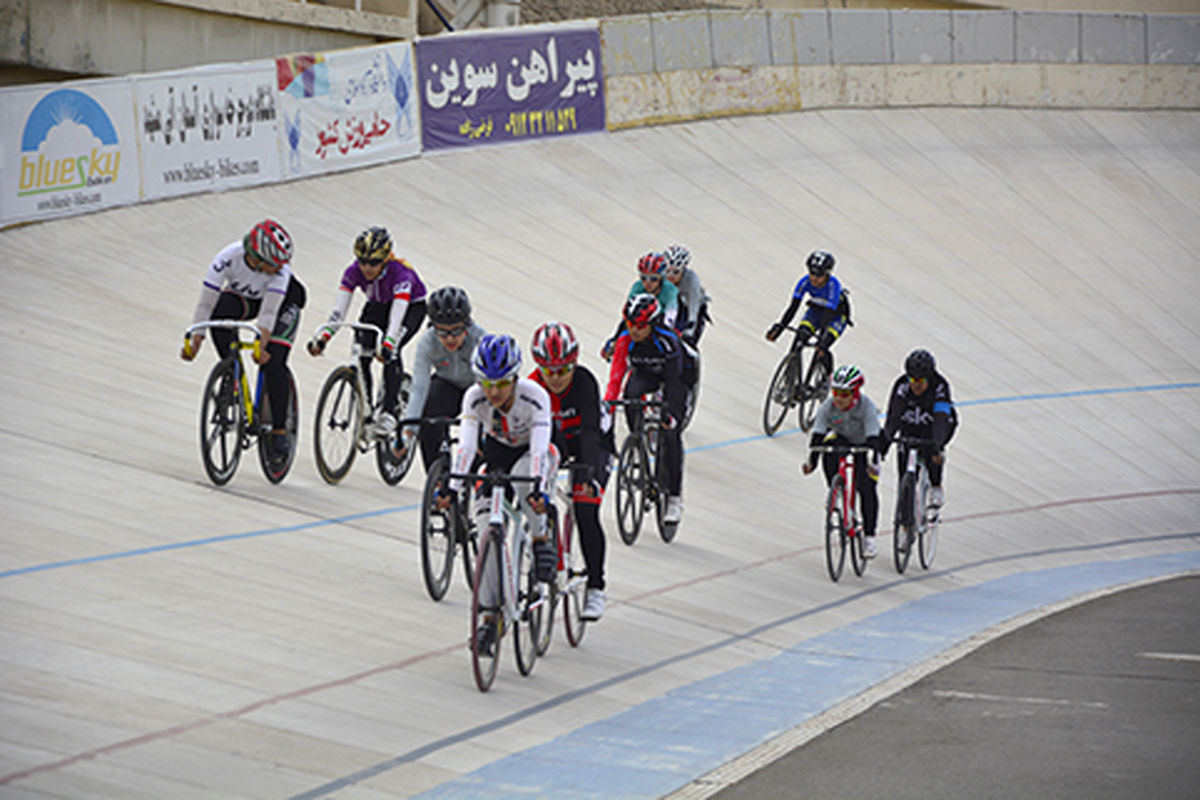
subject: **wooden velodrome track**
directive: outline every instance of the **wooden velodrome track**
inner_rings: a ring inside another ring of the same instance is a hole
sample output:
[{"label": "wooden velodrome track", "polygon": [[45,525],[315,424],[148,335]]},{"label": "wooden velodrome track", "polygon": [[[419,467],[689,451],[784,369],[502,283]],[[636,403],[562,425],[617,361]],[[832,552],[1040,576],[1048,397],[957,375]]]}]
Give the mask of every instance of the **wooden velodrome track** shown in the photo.
[{"label": "wooden velodrome track", "polygon": [[[148,204],[0,233],[0,443],[0,797],[401,797],[465,778],[442,794],[468,794],[470,772],[602,722],[907,603],[1054,568],[1109,566],[1107,585],[1132,579],[1122,565],[1161,556],[1161,573],[1200,568],[1200,116],[1193,112],[922,110],[815,112],[695,123],[444,155],[283,185]],[[280,486],[267,485],[251,452],[228,488],[213,489],[199,464],[196,427],[200,390],[213,359],[210,345],[192,365],[176,355],[208,259],[264,214],[281,219],[297,240],[296,270],[309,289],[305,335],[326,317],[354,235],[368,224],[386,224],[431,288],[452,282],[469,289],[483,327],[527,338],[540,321],[566,318],[584,340],[584,363],[598,371],[597,345],[613,328],[639,253],[677,241],[688,244],[713,302],[700,411],[686,438],[685,522],[671,546],[647,531],[632,548],[620,544],[607,500],[610,610],[574,651],[560,633],[530,679],[519,677],[507,649],[492,693],[475,690],[465,647],[469,596],[457,571],[446,601],[431,603],[421,583],[417,542],[419,467],[397,488],[387,488],[364,458],[340,486],[325,486],[312,463],[311,415],[323,377],[350,349],[344,334],[319,361],[297,349],[291,361],[301,391],[302,446],[292,475]],[[838,361],[859,363],[878,405],[911,347],[932,348],[961,405],[962,426],[951,448],[942,546],[934,571],[897,576],[889,560],[895,464],[889,459],[881,486],[881,554],[864,577],[829,582],[820,551],[821,479],[796,474],[806,436],[761,436],[763,388],[784,347],[763,341],[814,247],[831,248],[853,297],[855,323],[836,348]],[[561,797],[637,794],[606,779],[602,762]],[[669,726],[636,739],[647,770],[674,745]],[[663,775],[646,794],[666,794],[712,766]],[[530,766],[531,795],[551,794]]]}]

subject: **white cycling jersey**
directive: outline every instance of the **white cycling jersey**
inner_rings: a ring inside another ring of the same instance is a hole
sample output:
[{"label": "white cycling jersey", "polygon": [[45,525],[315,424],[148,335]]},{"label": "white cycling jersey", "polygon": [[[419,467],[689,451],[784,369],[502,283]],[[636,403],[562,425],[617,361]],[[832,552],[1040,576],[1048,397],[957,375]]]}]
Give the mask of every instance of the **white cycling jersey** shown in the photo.
[{"label": "white cycling jersey", "polygon": [[286,296],[292,276],[289,264],[274,274],[253,270],[246,264],[242,240],[237,240],[220,251],[209,266],[204,279],[202,291],[193,318],[193,324],[209,320],[222,291],[229,291],[247,300],[263,300],[258,315],[259,326],[270,331],[274,329],[278,313]]},{"label": "white cycling jersey", "polygon": [[[514,387],[513,401],[507,413],[493,406],[478,383],[471,386],[463,396],[459,441],[454,460],[454,473],[467,472],[475,457],[481,433],[510,448],[528,447],[529,462],[528,475],[548,478],[552,426],[551,402],[545,389],[530,379],[518,379]],[[462,485],[462,479],[452,479],[450,485],[451,490],[458,491]]]}]

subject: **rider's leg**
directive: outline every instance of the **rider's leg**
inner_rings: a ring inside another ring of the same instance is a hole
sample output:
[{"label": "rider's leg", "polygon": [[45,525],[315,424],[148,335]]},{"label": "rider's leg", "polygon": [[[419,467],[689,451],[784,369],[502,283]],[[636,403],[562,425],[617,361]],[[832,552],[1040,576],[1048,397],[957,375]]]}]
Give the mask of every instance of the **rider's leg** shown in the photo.
[{"label": "rider's leg", "polygon": [[[465,390],[435,375],[431,377],[424,407],[420,414],[425,417],[454,417],[458,415]],[[444,437],[445,425],[422,424],[418,434],[424,468],[428,471],[430,464],[438,458]]]},{"label": "rider's leg", "polygon": [[858,495],[864,534],[869,537],[876,536],[879,503],[878,496],[878,474],[872,475],[868,469],[869,463],[869,457],[865,454],[860,453],[855,455],[855,470]]}]

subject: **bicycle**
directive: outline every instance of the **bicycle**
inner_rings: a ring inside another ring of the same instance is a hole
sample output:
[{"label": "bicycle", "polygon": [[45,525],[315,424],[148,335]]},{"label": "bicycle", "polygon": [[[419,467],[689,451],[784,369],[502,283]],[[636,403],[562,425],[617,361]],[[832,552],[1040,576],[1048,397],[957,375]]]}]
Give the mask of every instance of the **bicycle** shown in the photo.
[{"label": "bicycle", "polygon": [[863,576],[868,562],[863,549],[865,536],[857,516],[856,505],[856,484],[857,472],[854,455],[873,453],[873,448],[842,444],[813,446],[811,451],[823,453],[832,453],[838,456],[838,472],[829,485],[825,507],[825,548],[827,569],[832,581],[837,582],[842,575],[847,551],[850,553],[852,567],[857,576]]},{"label": "bicycle", "polygon": [[[829,375],[820,359],[816,357],[816,338],[809,328],[785,326],[784,330],[797,333],[789,350],[780,361],[769,385],[764,404],[762,423],[765,434],[770,437],[777,431],[790,409],[798,405],[799,427],[806,432],[812,429],[817,409],[829,392]],[[804,368],[805,350],[808,350],[808,368]]]},{"label": "bicycle", "polygon": [[[537,657],[547,595],[535,575],[532,543],[523,514],[518,505],[509,499],[507,489],[518,484],[538,484],[540,478],[496,473],[449,473],[450,478],[481,482],[480,489],[490,491],[490,516],[480,541],[478,557],[473,581],[469,646],[476,685],[481,692],[488,692],[495,679],[503,638],[509,627],[514,628],[514,652],[518,671],[525,677],[532,672]],[[496,586],[497,596],[493,604],[485,604],[480,597],[485,567],[491,561],[497,576]],[[490,654],[479,650],[479,631],[489,617],[495,622],[496,631]],[[509,530],[513,532],[512,554],[505,543]]]},{"label": "bicycle", "polygon": [[580,472],[586,476],[583,480],[590,480],[593,473],[592,465],[568,463],[562,465],[555,482],[554,495],[567,507],[560,523],[556,506],[552,503],[549,509],[548,527],[555,541],[558,559],[555,582],[552,587],[537,647],[539,657],[544,656],[551,645],[553,624],[559,599],[563,601],[564,624],[567,640],[572,647],[577,647],[582,642],[586,629],[586,622],[581,616],[587,592],[587,572],[575,529],[573,508],[575,475]]},{"label": "bicycle", "polygon": [[[457,496],[451,497],[451,508],[443,512],[437,505],[438,490],[446,484],[451,464],[450,459],[452,446],[456,440],[451,427],[459,422],[457,417],[408,418],[400,421],[400,426],[415,424],[445,425],[443,440],[439,455],[430,465],[427,471],[422,496],[420,540],[423,578],[428,593],[434,601],[441,601],[449,587],[456,552],[462,552],[463,572],[469,590],[473,587],[472,577],[478,549],[478,537],[474,523]],[[414,441],[408,444],[411,450],[417,449],[418,443]]]},{"label": "bicycle", "polygon": [[919,559],[922,567],[927,570],[931,568],[937,548],[939,527],[939,518],[936,509],[930,509],[928,502],[931,486],[925,460],[919,456],[919,447],[933,442],[927,438],[898,435],[895,439],[903,448],[906,466],[897,493],[893,545],[894,563],[898,573],[903,574],[911,557],[912,545],[915,539],[918,544]]},{"label": "bicycle", "polygon": [[617,514],[619,531],[623,542],[631,546],[639,535],[645,513],[653,507],[660,536],[665,543],[672,543],[677,532],[678,523],[668,523],[664,521],[668,496],[666,485],[665,465],[659,451],[662,437],[661,410],[664,404],[661,400],[638,400],[612,400],[612,407],[631,407],[640,410],[634,416],[635,423],[623,442],[619,452],[617,475]]},{"label": "bicycle", "polygon": [[[256,360],[262,349],[262,333],[253,323],[217,320],[194,324],[185,330],[185,351],[190,355],[193,334],[210,329],[227,329],[236,332],[229,353],[210,370],[203,394],[200,417],[200,446],[203,464],[208,477],[217,487],[226,484],[237,471],[242,449],[248,449],[257,441],[260,465],[265,476],[272,483],[280,483],[290,470],[294,460],[298,421],[298,396],[295,380],[290,368],[286,368],[290,394],[285,427],[290,441],[286,458],[276,459],[272,453],[274,425],[265,387],[265,376],[260,368],[253,393],[251,393],[246,369],[241,357],[243,351],[250,350]],[[242,340],[236,333],[243,328],[254,335],[253,341]]]},{"label": "bicycle", "polygon": [[[327,378],[319,395],[314,423],[314,454],[320,476],[329,484],[336,484],[345,477],[359,452],[365,453],[374,446],[379,474],[388,485],[397,485],[411,468],[416,448],[409,447],[402,457],[396,458],[393,449],[400,428],[388,435],[380,434],[372,423],[383,410],[384,381],[381,375],[374,402],[368,408],[365,379],[360,369],[360,359],[369,352],[355,337],[350,361],[334,368]],[[357,331],[373,331],[376,345],[369,353],[373,358],[383,340],[383,333],[376,325],[362,323],[342,322],[322,325],[319,329],[348,327]],[[407,404],[410,376],[406,372],[402,378],[395,416],[401,417]]]},{"label": "bicycle", "polygon": [[[684,415],[680,423],[680,430],[681,434],[689,427],[698,406],[701,386],[701,355],[699,349],[683,341],[681,336],[680,342],[692,359],[694,366],[694,386],[687,392]],[[663,400],[661,389],[656,394],[656,399]]]}]

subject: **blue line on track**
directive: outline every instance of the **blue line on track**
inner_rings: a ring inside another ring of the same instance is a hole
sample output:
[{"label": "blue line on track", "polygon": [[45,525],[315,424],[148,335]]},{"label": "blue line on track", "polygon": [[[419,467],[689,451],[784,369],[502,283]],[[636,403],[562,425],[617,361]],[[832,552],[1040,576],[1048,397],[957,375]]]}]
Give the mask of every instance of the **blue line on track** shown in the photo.
[{"label": "blue line on track", "polygon": [[[195,547],[224,542],[313,529],[368,518],[419,509],[419,505],[412,504],[289,526],[211,537],[89,557],[29,566],[0,572],[0,579],[56,569]],[[1182,390],[1200,388],[1200,382],[1173,383],[1128,387],[1076,390],[1063,392],[1017,395],[956,402],[956,406],[963,407],[1104,395]],[[690,454],[750,443],[766,439],[765,435],[760,434],[689,448],[685,452]],[[777,433],[775,438],[800,433],[799,427]]]}]

